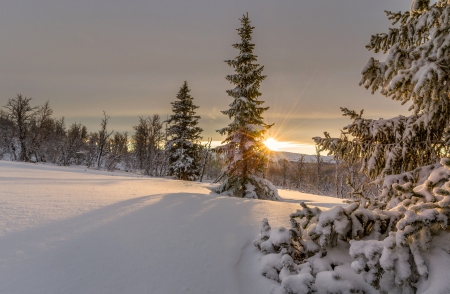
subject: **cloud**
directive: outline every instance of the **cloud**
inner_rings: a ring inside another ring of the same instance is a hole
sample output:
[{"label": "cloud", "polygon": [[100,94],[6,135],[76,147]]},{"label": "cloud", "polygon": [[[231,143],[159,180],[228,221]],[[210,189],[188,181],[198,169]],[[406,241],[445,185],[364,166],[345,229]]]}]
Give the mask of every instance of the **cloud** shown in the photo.
[{"label": "cloud", "polygon": [[360,71],[372,54],[363,49],[372,34],[387,31],[389,24],[382,10],[408,10],[409,1],[371,0],[312,1],[304,0],[269,1],[253,0],[206,0],[184,1],[175,0],[157,1],[138,0],[129,2],[119,0],[103,5],[102,1],[67,1],[43,0],[38,3],[28,0],[4,0],[0,12],[0,38],[4,40],[0,57],[0,72],[1,106],[18,93],[33,98],[33,103],[40,104],[49,100],[55,111],[55,116],[65,116],[68,121],[80,121],[93,131],[97,130],[103,109],[111,116],[111,129],[131,132],[138,116],[148,116],[158,112],[163,118],[172,111],[170,102],[175,100],[176,94],[183,81],[187,79],[202,119],[199,124],[204,130],[204,136],[219,141],[222,137],[214,131],[225,126],[230,122],[220,111],[227,109],[232,100],[224,91],[233,87],[224,78],[234,70],[222,61],[234,57],[239,53],[231,45],[239,41],[236,31],[240,24],[238,18],[248,10],[254,28],[255,51],[267,77],[261,85],[262,98],[270,108],[264,115],[268,123],[275,123],[272,132],[280,136],[287,142],[310,142],[312,136],[318,136],[325,130],[336,133],[349,121],[341,117],[340,106],[358,110],[365,108],[367,117],[387,117],[406,113],[403,107],[377,94],[373,96],[359,85]]}]

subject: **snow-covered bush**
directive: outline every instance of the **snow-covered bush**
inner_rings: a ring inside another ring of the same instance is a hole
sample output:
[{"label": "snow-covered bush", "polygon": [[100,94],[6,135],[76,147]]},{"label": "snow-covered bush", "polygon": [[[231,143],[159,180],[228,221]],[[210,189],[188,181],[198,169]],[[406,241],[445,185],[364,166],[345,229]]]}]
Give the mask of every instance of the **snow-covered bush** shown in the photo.
[{"label": "snow-covered bush", "polygon": [[249,175],[244,184],[244,179],[242,178],[235,177],[231,179],[224,179],[222,183],[216,188],[216,192],[227,195],[236,197],[237,196],[242,195],[242,198],[258,199],[271,200],[280,200],[277,188],[269,181],[263,178],[253,175]]},{"label": "snow-covered bush", "polygon": [[[440,163],[415,171],[387,178],[380,198],[389,202],[357,200],[346,207],[336,206],[328,210],[313,208],[301,203],[302,209],[290,215],[291,225],[289,229],[282,228],[272,229],[264,218],[260,239],[255,240],[254,245],[264,253],[262,274],[281,283],[279,287],[273,289],[273,293],[379,293],[416,293],[417,289],[427,280],[429,272],[427,258],[428,250],[433,244],[433,238],[440,234],[448,234],[447,227],[450,214],[450,159],[442,159]],[[350,267],[354,272],[349,272]]]}]

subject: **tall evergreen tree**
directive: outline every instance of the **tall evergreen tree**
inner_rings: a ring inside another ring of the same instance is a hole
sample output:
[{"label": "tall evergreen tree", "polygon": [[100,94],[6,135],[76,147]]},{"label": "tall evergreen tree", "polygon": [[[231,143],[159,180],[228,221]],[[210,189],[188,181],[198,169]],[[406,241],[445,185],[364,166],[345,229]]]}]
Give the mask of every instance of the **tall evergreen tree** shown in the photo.
[{"label": "tall evergreen tree", "polygon": [[186,81],[180,89],[176,97],[178,100],[171,103],[173,113],[166,122],[170,124],[167,133],[169,138],[166,148],[168,152],[169,162],[169,175],[172,175],[181,180],[196,180],[200,173],[199,152],[202,128],[197,126],[200,116],[196,116],[195,110],[199,107],[193,104],[193,97],[189,94],[190,90]]},{"label": "tall evergreen tree", "polygon": [[227,91],[228,95],[234,99],[229,109],[221,112],[233,120],[228,126],[218,131],[221,135],[226,135],[226,139],[222,142],[225,144],[216,150],[227,157],[226,166],[218,180],[223,181],[217,191],[221,193],[226,191],[233,196],[240,197],[270,199],[277,199],[278,195],[275,187],[262,178],[267,161],[267,149],[263,142],[265,133],[272,126],[265,123],[262,115],[269,107],[262,107],[263,102],[258,99],[261,95],[259,91],[261,82],[267,77],[262,75],[263,67],[256,63],[258,57],[253,54],[254,46],[251,35],[254,28],[250,24],[248,14],[241,18],[241,27],[237,30],[242,42],[231,46],[239,50],[239,55],[232,60],[225,61],[228,65],[234,68],[235,73],[225,78],[236,87]]}]

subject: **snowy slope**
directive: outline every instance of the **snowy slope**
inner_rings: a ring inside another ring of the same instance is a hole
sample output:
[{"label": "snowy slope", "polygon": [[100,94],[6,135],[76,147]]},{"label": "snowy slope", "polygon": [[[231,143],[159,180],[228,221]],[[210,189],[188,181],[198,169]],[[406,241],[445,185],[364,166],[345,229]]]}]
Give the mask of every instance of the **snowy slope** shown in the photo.
[{"label": "snowy slope", "polygon": [[218,196],[210,191],[211,185],[166,179],[138,177],[134,174],[101,172],[83,169],[0,161],[0,293],[165,293],[268,293],[270,286],[273,282],[260,275],[258,261],[260,254],[251,243],[258,236],[262,219],[268,217],[272,226],[288,225],[288,215],[296,210],[301,199],[319,206],[328,207],[341,203],[339,199],[280,190],[280,195],[287,201],[283,202],[247,200]]}]

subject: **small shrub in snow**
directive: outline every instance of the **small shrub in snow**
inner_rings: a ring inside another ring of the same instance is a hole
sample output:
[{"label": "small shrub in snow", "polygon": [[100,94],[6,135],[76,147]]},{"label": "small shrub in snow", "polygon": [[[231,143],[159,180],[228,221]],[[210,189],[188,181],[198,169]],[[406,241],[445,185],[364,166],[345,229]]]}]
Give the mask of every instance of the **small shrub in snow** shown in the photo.
[{"label": "small shrub in snow", "polygon": [[[278,289],[276,293],[415,293],[418,286],[426,282],[429,272],[427,251],[432,246],[434,237],[441,234],[449,234],[446,231],[450,214],[450,159],[442,159],[440,164],[423,168],[431,172],[424,178],[417,179],[422,184],[404,184],[394,183],[394,178],[399,182],[407,177],[408,173],[390,177],[391,186],[385,186],[382,195],[392,195],[387,203],[376,201],[368,201],[364,204],[360,201],[353,202],[346,207],[337,206],[325,211],[318,208],[311,208],[301,202],[301,209],[290,215],[291,225],[290,229],[280,228],[272,229],[265,218],[260,239],[254,241],[254,245],[270,258],[262,259],[264,271],[271,279],[279,281],[285,292]],[[348,273],[349,268],[353,269],[353,273]]]},{"label": "small shrub in snow", "polygon": [[246,178],[240,178],[234,177],[230,178],[224,177],[222,183],[216,188],[216,192],[226,194],[230,196],[234,196],[253,199],[280,200],[277,188],[269,181],[257,176],[251,175]]}]

